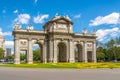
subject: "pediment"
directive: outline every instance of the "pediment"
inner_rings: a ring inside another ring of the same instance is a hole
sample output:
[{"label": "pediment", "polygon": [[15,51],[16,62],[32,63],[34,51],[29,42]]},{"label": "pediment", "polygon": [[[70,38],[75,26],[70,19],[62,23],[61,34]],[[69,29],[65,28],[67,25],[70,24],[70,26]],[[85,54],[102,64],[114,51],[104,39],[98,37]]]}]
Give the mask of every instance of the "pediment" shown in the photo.
[{"label": "pediment", "polygon": [[72,24],[73,26],[73,24],[72,20],[68,17],[62,16],[55,16],[55,17],[48,21],[43,27],[46,28],[44,27],[50,23],[55,23],[53,22],[59,23],[68,24]]}]

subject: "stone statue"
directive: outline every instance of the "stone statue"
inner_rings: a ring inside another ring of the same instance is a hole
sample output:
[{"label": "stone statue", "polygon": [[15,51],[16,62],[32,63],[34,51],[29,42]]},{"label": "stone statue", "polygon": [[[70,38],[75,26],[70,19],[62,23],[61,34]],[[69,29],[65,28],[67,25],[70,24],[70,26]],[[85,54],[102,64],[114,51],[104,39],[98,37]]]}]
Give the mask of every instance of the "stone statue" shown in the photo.
[{"label": "stone statue", "polygon": [[87,30],[85,28],[82,32],[83,34],[87,34]]},{"label": "stone statue", "polygon": [[33,30],[33,26],[30,24],[27,28],[27,30]]},{"label": "stone statue", "polygon": [[14,30],[21,30],[21,27],[16,23],[14,27]]}]

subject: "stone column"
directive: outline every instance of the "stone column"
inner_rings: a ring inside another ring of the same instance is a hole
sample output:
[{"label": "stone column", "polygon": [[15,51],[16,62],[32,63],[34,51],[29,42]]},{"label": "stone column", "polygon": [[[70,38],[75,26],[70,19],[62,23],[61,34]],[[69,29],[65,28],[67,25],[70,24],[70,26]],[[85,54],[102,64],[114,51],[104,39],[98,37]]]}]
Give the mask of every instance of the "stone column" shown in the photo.
[{"label": "stone column", "polygon": [[48,53],[49,53],[48,57],[49,57],[48,61],[51,62],[53,62],[53,41],[51,40],[49,40],[49,48]]},{"label": "stone column", "polygon": [[83,56],[83,62],[87,63],[88,62],[87,55],[87,42],[85,40],[83,43],[83,54],[82,52]]},{"label": "stone column", "polygon": [[32,39],[29,38],[28,41],[28,51],[27,58],[28,58],[27,62],[28,64],[32,64],[33,62],[33,52],[32,45],[33,47]]},{"label": "stone column", "polygon": [[42,47],[43,47],[42,57],[43,55],[42,60],[43,63],[47,63],[47,42],[48,41],[44,40],[44,43]]},{"label": "stone column", "polygon": [[69,62],[71,63],[75,62],[75,56],[74,53],[75,55],[74,50],[74,45],[72,40],[69,40]]},{"label": "stone column", "polygon": [[93,51],[92,56],[92,61],[95,62],[96,62],[96,42],[93,42],[93,49],[92,53]]},{"label": "stone column", "polygon": [[66,62],[69,62],[69,52],[70,48],[69,45],[70,47],[69,42],[70,41],[66,42],[65,41],[66,51],[65,49],[66,53]]},{"label": "stone column", "polygon": [[15,56],[14,60],[14,64],[20,64],[20,54],[19,43],[19,39],[15,38],[14,41],[14,58]]},{"label": "stone column", "polygon": [[57,63],[57,53],[58,55],[57,48],[57,44],[56,40],[54,40],[53,47],[53,51],[54,57],[53,62],[56,63]]}]

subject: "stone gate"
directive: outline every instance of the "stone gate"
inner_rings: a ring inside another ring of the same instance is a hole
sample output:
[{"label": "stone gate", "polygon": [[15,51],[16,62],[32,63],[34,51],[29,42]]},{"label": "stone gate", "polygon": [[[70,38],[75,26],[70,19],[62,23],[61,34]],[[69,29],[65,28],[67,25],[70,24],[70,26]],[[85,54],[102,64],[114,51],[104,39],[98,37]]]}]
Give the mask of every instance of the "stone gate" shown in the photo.
[{"label": "stone gate", "polygon": [[[94,31],[90,34],[89,33],[88,35],[86,30],[83,30],[82,34],[80,34],[74,33],[72,28],[73,23],[71,19],[67,16],[61,16],[55,15],[55,17],[50,20],[43,26],[44,30],[44,31],[37,30],[33,30],[33,26],[31,25],[25,30],[21,29],[21,27],[20,26],[16,24],[14,27],[13,35],[14,37],[14,57],[15,55],[14,62],[16,64],[20,64],[20,51],[22,50],[26,51],[27,55],[27,63],[29,64],[33,63],[33,52],[32,48],[33,44],[37,44],[40,46],[41,50],[41,62],[45,63],[50,62],[54,63],[61,62],[71,62],[69,63],[78,62],[96,62],[96,35]],[[76,52],[75,50],[76,48]]]}]

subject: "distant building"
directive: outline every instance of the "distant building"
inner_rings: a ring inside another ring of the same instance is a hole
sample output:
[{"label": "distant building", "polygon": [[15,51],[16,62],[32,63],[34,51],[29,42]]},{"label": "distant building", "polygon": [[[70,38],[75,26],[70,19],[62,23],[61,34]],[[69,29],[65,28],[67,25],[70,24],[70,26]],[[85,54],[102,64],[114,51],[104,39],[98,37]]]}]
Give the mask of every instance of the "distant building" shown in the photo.
[{"label": "distant building", "polygon": [[11,56],[11,48],[6,48],[6,56]]},{"label": "distant building", "polygon": [[3,48],[4,46],[4,38],[2,34],[0,32],[0,48]]}]

